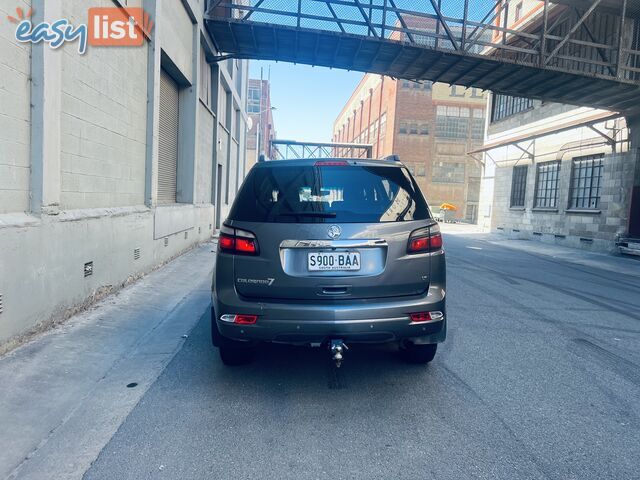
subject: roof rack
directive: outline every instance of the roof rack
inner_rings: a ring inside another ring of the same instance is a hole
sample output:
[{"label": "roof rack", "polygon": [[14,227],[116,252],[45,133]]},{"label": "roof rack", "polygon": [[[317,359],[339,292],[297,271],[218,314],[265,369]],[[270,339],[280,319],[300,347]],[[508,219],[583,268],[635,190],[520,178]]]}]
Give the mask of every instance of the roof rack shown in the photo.
[{"label": "roof rack", "polygon": [[400,157],[396,154],[392,154],[394,155],[389,155],[381,158],[380,160],[386,161],[390,161],[401,162]]}]

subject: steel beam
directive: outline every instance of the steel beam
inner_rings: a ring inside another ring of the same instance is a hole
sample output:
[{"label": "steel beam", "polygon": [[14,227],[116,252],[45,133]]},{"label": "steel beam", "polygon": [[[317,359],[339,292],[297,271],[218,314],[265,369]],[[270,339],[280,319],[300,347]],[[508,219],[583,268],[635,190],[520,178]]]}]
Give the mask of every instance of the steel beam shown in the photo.
[{"label": "steel beam", "polygon": [[622,78],[623,68],[622,70],[624,56],[623,41],[624,37],[624,33],[625,19],[627,7],[627,0],[623,0],[622,10],[620,20],[619,27],[618,46],[617,65],[616,78]]},{"label": "steel beam", "polygon": [[453,35],[453,33],[447,23],[438,5],[435,0],[429,0],[432,6],[438,17],[438,21],[441,23],[455,50],[459,50],[459,47]]},{"label": "steel beam", "polygon": [[378,39],[378,35],[376,31],[371,22],[371,18],[367,16],[359,0],[353,0],[355,3],[368,26],[369,30],[374,37]]},{"label": "steel beam", "polygon": [[556,47],[546,59],[543,65],[548,65],[550,61],[564,46],[570,38],[580,27],[596,8],[600,4],[602,0],[593,0],[593,3],[591,5],[578,21],[570,30],[564,38]]}]

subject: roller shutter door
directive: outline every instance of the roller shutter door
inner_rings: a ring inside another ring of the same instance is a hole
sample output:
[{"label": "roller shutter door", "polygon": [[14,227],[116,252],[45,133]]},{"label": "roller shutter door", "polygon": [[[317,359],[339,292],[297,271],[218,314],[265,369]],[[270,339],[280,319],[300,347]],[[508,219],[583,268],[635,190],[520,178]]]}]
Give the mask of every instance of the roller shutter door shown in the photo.
[{"label": "roller shutter door", "polygon": [[160,88],[159,125],[158,179],[157,198],[158,204],[169,204],[176,203],[178,144],[179,112],[179,88],[177,84],[165,71],[161,69]]}]

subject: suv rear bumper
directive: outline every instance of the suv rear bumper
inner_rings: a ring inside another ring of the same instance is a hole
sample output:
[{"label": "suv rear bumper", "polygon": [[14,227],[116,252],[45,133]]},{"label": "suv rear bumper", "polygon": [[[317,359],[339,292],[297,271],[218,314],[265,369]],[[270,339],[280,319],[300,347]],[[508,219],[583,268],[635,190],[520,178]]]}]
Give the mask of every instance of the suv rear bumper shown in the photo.
[{"label": "suv rear bumper", "polygon": [[[330,302],[306,303],[289,303],[270,301],[245,300],[235,294],[213,297],[214,311],[218,329],[223,336],[234,340],[257,341],[298,344],[321,343],[331,338],[340,338],[352,343],[381,343],[406,339],[418,344],[442,343],[446,337],[446,317],[445,294],[443,290],[433,287],[426,295],[372,300],[346,300]],[[220,317],[226,314],[241,314],[258,315],[258,321],[253,325],[239,325],[221,321]],[[410,313],[438,311],[445,313],[444,319],[432,322],[411,322]]]}]

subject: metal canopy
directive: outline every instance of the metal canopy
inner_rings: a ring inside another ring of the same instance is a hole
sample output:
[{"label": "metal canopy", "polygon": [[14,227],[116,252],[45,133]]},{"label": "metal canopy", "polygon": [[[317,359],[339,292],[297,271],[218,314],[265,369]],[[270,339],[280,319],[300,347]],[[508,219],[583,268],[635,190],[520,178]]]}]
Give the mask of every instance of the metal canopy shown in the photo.
[{"label": "metal canopy", "polygon": [[[550,135],[564,132],[583,127],[588,127],[594,129],[596,133],[605,138],[609,144],[615,144],[615,140],[611,139],[602,132],[594,128],[594,125],[621,118],[620,114],[605,112],[595,112],[590,118],[568,121],[563,127],[559,128],[557,126],[549,127],[542,127],[521,135],[512,136],[505,140],[490,141],[481,147],[467,153],[472,156],[476,154],[484,153],[492,150],[498,148],[512,145],[521,148],[519,144],[525,142],[532,141]],[[526,153],[531,156],[530,152]]]},{"label": "metal canopy", "polygon": [[206,16],[208,30],[220,51],[241,58],[283,61],[375,73],[406,79],[437,81],[548,101],[600,108],[632,115],[640,113],[640,26],[635,17],[638,2],[631,0],[540,0],[532,13],[520,20],[516,31],[500,18],[512,18],[517,1],[511,0],[365,0],[214,0]]}]

